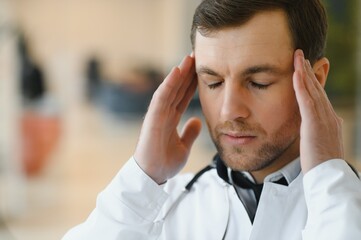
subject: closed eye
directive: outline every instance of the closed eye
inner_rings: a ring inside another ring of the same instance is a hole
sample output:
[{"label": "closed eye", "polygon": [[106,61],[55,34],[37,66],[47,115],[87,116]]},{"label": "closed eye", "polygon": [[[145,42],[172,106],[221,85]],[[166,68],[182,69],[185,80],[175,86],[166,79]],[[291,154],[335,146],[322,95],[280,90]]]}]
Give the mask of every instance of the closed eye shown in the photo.
[{"label": "closed eye", "polygon": [[215,83],[209,84],[207,85],[209,89],[214,89],[221,86],[223,82],[217,82]]},{"label": "closed eye", "polygon": [[263,90],[267,89],[271,84],[261,84],[254,82],[250,81],[252,82],[249,83],[251,87],[258,89]]}]

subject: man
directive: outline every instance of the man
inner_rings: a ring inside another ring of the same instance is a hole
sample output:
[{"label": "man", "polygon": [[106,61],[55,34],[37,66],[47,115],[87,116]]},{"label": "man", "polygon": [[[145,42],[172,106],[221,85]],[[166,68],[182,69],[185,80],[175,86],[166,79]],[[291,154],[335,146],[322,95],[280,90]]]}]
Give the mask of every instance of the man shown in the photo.
[{"label": "man", "polygon": [[[96,208],[86,222],[70,231],[64,239],[275,239],[361,239],[361,183],[343,159],[343,154],[340,118],[335,113],[323,89],[329,70],[329,62],[323,55],[327,25],[324,9],[319,0],[204,0],[197,9],[194,17],[191,37],[193,45],[194,55],[185,57],[180,66],[173,69],[154,95],[144,122],[134,156],[125,165],[109,186],[99,195]],[[191,179],[187,176],[176,176],[186,162],[191,147],[201,128],[200,121],[193,118],[186,123],[181,135],[177,133],[176,127],[196,88],[197,82],[203,112],[212,138],[218,151],[215,161],[216,168],[203,172],[187,185],[185,193],[181,191]]]}]

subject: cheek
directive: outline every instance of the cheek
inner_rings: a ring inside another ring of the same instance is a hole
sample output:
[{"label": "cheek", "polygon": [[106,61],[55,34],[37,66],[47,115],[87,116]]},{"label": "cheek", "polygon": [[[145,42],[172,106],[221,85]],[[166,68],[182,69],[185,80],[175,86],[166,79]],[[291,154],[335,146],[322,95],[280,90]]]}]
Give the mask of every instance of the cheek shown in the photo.
[{"label": "cheek", "polygon": [[202,110],[203,113],[207,120],[209,113],[210,115],[209,111],[209,107],[207,106],[211,103],[209,101],[201,89],[199,89],[199,98]]},{"label": "cheek", "polygon": [[260,111],[258,117],[259,121],[263,122],[263,126],[267,129],[271,129],[276,130],[286,122],[294,121],[298,119],[299,113],[298,105],[294,94],[291,92],[287,95],[281,95],[281,94],[277,97],[272,98],[268,103],[263,106],[263,111]]},{"label": "cheek", "polygon": [[215,98],[213,98],[205,93],[201,88],[197,88],[199,89],[199,98],[202,109],[203,114],[207,123],[211,128],[215,123],[215,119],[217,119],[217,113],[218,115],[217,108],[217,99]]}]

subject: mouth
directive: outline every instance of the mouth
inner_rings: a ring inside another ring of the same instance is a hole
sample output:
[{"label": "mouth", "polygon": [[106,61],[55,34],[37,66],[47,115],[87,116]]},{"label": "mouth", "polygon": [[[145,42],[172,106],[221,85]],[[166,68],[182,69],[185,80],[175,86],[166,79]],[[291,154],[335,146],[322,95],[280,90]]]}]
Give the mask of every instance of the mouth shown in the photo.
[{"label": "mouth", "polygon": [[251,143],[255,141],[256,137],[255,135],[248,133],[241,133],[229,132],[227,133],[223,133],[221,136],[222,139],[227,143],[233,145],[246,145]]}]

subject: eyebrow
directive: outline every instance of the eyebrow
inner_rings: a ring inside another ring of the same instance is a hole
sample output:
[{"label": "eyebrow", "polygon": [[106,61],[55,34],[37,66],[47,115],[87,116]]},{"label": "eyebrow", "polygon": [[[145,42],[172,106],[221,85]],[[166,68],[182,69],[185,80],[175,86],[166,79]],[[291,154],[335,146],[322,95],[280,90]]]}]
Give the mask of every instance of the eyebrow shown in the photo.
[{"label": "eyebrow", "polygon": [[[245,77],[259,73],[269,73],[278,75],[283,74],[284,71],[278,67],[274,65],[268,64],[262,64],[258,65],[255,65],[247,68],[240,73],[240,76]],[[220,77],[221,75],[207,66],[203,66],[201,65],[197,70],[197,74],[202,75],[200,74],[212,75],[210,76]]]},{"label": "eyebrow", "polygon": [[221,75],[219,74],[208,67],[204,66],[200,66],[196,71],[196,73],[200,75],[203,74],[215,76],[217,76],[217,77]]}]

